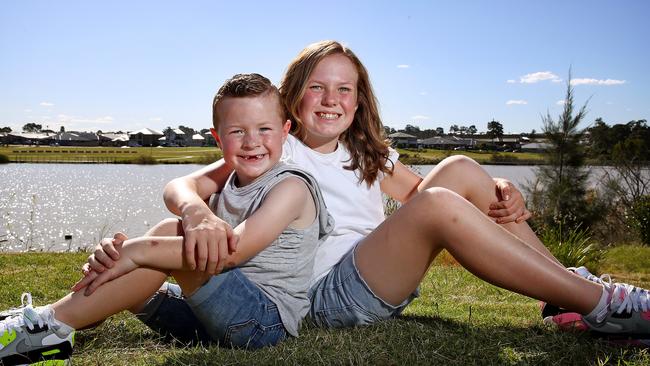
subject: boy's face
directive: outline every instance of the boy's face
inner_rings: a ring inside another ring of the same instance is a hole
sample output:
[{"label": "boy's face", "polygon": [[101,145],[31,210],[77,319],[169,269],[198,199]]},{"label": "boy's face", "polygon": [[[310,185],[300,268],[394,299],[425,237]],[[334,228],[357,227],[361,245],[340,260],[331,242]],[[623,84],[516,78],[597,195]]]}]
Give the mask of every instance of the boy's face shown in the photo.
[{"label": "boy's face", "polygon": [[262,96],[242,97],[229,97],[222,100],[217,107],[219,126],[215,137],[222,150],[225,161],[235,169],[240,187],[246,185],[273,167],[279,160],[282,154],[282,146],[288,134],[291,125],[289,120],[283,119],[277,96],[270,93]]}]

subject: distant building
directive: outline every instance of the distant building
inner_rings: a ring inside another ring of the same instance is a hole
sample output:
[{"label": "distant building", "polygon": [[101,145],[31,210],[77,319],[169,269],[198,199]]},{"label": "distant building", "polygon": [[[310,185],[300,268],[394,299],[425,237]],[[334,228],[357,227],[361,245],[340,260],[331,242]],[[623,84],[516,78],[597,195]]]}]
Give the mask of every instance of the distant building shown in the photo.
[{"label": "distant building", "polygon": [[205,138],[200,134],[194,134],[191,139],[187,142],[187,146],[204,146],[205,144]]},{"label": "distant building", "polygon": [[393,146],[401,148],[406,148],[411,147],[418,148],[418,142],[417,137],[412,135],[401,132],[397,132],[389,135],[388,136],[391,141]]},{"label": "distant building", "polygon": [[465,138],[454,136],[435,136],[430,138],[418,140],[418,145],[423,148],[430,148],[446,150],[450,150],[458,148],[473,148],[475,145],[475,140],[471,138]]},{"label": "distant building", "polygon": [[3,143],[7,144],[24,145],[47,145],[52,144],[55,138],[56,138],[56,134],[52,133],[23,132],[8,132],[3,139]]},{"label": "distant building", "polygon": [[159,139],[165,135],[161,132],[147,128],[143,128],[143,129],[129,133],[129,146],[159,146]]},{"label": "distant building", "polygon": [[59,146],[99,146],[101,140],[102,140],[100,136],[93,132],[88,132],[70,131],[68,132],[59,132],[56,136],[54,140]]},{"label": "distant building", "polygon": [[543,152],[547,150],[547,149],[551,147],[551,144],[544,142],[532,142],[534,143],[529,143],[521,145],[521,151],[528,152]]}]

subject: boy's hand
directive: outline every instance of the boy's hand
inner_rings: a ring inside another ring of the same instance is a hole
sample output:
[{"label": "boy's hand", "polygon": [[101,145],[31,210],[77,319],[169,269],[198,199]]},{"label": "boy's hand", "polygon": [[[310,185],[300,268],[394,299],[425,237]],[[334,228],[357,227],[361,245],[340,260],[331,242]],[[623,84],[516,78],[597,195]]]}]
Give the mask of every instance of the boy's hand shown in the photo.
[{"label": "boy's hand", "polygon": [[489,209],[488,216],[495,218],[497,223],[502,224],[511,222],[520,223],[528,219],[533,215],[526,209],[524,198],[520,191],[508,180],[501,178],[494,178],[496,186],[496,194],[500,201],[490,204]]},{"label": "boy's hand", "polygon": [[77,292],[85,288],[84,296],[90,296],[95,290],[105,283],[119,277],[132,271],[138,267],[126,250],[122,251],[121,259],[115,262],[111,268],[105,270],[101,273],[88,269],[88,264],[84,265],[84,277],[75,284],[71,289],[73,292]]},{"label": "boy's hand", "polygon": [[228,255],[234,253],[237,247],[238,237],[233,231],[230,225],[216,216],[205,205],[205,209],[200,207],[183,213],[182,218],[184,241],[184,246],[183,250],[186,262],[193,269],[206,272],[212,274],[220,273],[223,269]]},{"label": "boy's hand", "polygon": [[104,272],[105,270],[113,267],[120,258],[120,250],[124,241],[129,238],[123,233],[119,232],[114,235],[114,238],[105,238],[101,240],[99,244],[95,247],[95,251],[88,257],[87,262],[82,269],[84,273],[90,270],[100,273]]}]

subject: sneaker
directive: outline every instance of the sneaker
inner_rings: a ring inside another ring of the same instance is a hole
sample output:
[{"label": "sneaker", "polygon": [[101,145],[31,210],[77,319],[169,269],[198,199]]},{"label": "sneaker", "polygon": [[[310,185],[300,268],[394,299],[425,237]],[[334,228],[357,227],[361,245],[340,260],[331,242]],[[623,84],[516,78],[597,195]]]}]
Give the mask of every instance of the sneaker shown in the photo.
[{"label": "sneaker", "polygon": [[17,310],[17,308],[4,313],[11,313],[7,317],[0,321],[0,365],[21,365],[25,364],[48,365],[63,365],[67,364],[71,355],[74,342],[74,331],[68,331],[63,328],[70,328],[54,319],[54,311],[48,306],[33,308],[30,303]]},{"label": "sneaker", "polygon": [[594,332],[602,334],[619,334],[632,336],[638,338],[650,338],[650,291],[627,284],[620,283],[616,283],[610,286],[610,300],[608,305],[593,319],[588,319],[583,316],[583,320],[590,328]]}]

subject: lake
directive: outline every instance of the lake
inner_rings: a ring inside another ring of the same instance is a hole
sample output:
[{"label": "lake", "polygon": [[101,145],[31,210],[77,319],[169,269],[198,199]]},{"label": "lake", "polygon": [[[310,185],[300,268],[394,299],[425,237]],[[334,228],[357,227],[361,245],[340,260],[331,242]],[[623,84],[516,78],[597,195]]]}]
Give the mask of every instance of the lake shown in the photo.
[{"label": "lake", "polygon": [[[165,209],[162,199],[162,191],[165,184],[172,179],[198,169],[203,165],[149,165],[65,164],[6,164],[0,166],[0,251],[44,250],[49,251],[75,250],[93,247],[101,238],[110,236],[117,231],[122,231],[133,237],[142,235],[153,225],[162,219],[174,216]],[[492,175],[507,178],[520,187],[534,177],[534,166],[487,165],[485,169]],[[425,175],[434,166],[418,166],[414,169]]]}]

